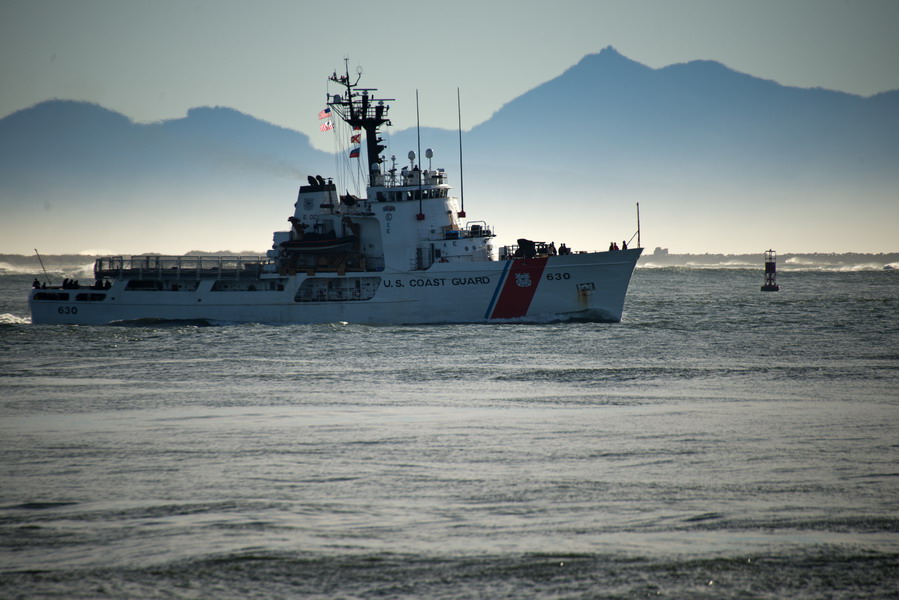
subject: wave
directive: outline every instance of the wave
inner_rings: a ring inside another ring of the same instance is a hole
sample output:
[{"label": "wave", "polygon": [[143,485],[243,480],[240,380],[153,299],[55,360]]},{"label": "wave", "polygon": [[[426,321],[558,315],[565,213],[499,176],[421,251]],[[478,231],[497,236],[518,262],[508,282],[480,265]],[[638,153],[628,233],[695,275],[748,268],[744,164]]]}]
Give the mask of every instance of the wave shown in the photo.
[{"label": "wave", "polygon": [[[866,271],[899,271],[899,261],[894,253],[889,255],[781,255],[777,261],[777,271],[861,272]],[[764,256],[678,255],[649,255],[638,261],[638,268],[653,269],[672,268],[695,269],[764,270]]]},{"label": "wave", "polygon": [[804,599],[836,596],[879,599],[894,598],[896,554],[844,549],[821,543],[819,549],[757,552],[753,547],[745,551],[699,556],[642,555],[631,553],[588,553],[567,551],[496,554],[334,553],[328,554],[281,551],[258,548],[193,557],[157,564],[64,569],[51,565],[41,570],[11,570],[0,581],[0,596],[97,598],[195,598],[199,589],[206,596],[225,599],[271,597],[365,597],[462,599],[466,598],[579,597],[631,598],[636,597],[711,597],[720,598],[773,597]]},{"label": "wave", "polygon": [[143,318],[127,320],[112,321],[109,325],[114,326],[128,327],[167,328],[194,327],[207,327],[224,324],[224,322],[218,322],[207,319],[175,319],[151,318]]},{"label": "wave", "polygon": [[30,324],[31,320],[28,318],[24,318],[8,313],[0,314],[0,325],[11,325]]},{"label": "wave", "polygon": [[[61,279],[66,277],[84,279],[93,277],[93,272],[94,262],[86,264],[71,264],[57,265],[47,268],[46,272],[51,278],[56,278]],[[0,262],[0,275],[40,275],[42,278],[44,273],[39,264],[15,264],[7,262]]]},{"label": "wave", "polygon": [[16,275],[20,274],[27,275],[32,275],[41,272],[39,266],[31,266],[15,265],[5,262],[0,262],[0,275]]},{"label": "wave", "polygon": [[806,270],[843,272],[892,270],[896,269],[899,263],[882,261],[870,260],[862,262],[849,261],[837,259],[835,260],[818,260],[801,257],[789,257],[779,267],[785,270]]},{"label": "wave", "polygon": [[716,263],[714,262],[698,262],[690,261],[679,263],[675,263],[667,261],[660,263],[648,261],[643,263],[642,261],[638,264],[638,268],[655,269],[671,268],[692,269],[723,269],[746,270],[752,269],[757,270],[762,267],[757,263],[752,263],[737,261],[729,261]]}]

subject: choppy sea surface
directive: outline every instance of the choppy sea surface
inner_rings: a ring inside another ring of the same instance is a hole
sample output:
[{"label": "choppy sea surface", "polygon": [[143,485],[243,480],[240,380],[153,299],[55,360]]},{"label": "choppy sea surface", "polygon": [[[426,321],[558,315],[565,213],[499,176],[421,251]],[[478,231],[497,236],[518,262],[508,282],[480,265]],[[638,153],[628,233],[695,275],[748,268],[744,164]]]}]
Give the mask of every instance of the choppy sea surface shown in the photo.
[{"label": "choppy sea surface", "polygon": [[0,274],[0,598],[896,598],[899,591],[899,271],[782,271],[780,293],[762,293],[760,268],[637,268],[621,323],[373,327],[348,324],[290,326],[164,323],[147,326],[31,326],[25,302],[32,274]]}]

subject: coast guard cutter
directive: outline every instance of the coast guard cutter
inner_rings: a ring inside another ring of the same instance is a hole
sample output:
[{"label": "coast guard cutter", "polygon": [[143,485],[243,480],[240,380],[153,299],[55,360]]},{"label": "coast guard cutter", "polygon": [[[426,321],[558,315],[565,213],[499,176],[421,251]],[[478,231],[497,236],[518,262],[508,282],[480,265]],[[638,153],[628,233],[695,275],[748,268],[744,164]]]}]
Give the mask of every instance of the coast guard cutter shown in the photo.
[{"label": "coast guard cutter", "polygon": [[364,135],[368,186],[365,198],[339,193],[334,181],[313,175],[301,186],[287,230],[274,232],[272,247],[265,256],[110,256],[96,259],[93,285],[72,284],[32,289],[29,300],[33,324],[97,324],[141,320],[202,320],[228,322],[299,323],[339,322],[408,324],[426,323],[581,320],[619,322],[627,289],[642,248],[580,253],[521,238],[515,246],[495,247],[493,229],[483,221],[466,220],[443,170],[420,169],[410,151],[410,165],[399,170],[384,159],[379,129],[389,124],[387,99],[375,98],[373,89],[360,88],[348,73],[329,77],[342,93],[329,95],[325,111],[350,127],[357,141]]}]

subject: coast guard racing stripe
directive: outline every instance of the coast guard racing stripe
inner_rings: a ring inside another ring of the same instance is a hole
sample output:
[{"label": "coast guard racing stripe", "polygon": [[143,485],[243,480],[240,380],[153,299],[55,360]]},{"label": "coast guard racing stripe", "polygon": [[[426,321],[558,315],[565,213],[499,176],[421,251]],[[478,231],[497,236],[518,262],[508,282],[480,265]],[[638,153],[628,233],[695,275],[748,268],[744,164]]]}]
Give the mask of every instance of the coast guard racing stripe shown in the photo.
[{"label": "coast guard racing stripe", "polygon": [[504,319],[522,317],[527,313],[540,281],[548,259],[544,258],[510,260],[511,268],[506,268],[505,279],[501,279],[498,289],[499,293],[492,307],[492,312],[488,309],[488,319]]}]

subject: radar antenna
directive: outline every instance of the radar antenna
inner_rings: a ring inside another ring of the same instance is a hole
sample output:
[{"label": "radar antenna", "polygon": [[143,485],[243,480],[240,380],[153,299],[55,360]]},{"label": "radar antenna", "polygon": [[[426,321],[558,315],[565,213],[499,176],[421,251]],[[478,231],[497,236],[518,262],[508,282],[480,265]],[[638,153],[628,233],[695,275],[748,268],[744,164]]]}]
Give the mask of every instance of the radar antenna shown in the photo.
[{"label": "radar antenna", "polygon": [[377,89],[357,87],[362,75],[362,67],[357,68],[355,81],[351,81],[348,66],[348,59],[345,59],[345,75],[338,75],[336,70],[328,79],[344,88],[344,93],[329,95],[327,103],[340,118],[355,129],[362,129],[365,133],[366,140],[367,163],[369,167],[369,185],[375,185],[376,176],[380,174],[380,165],[385,161],[381,155],[386,148],[378,134],[379,128],[384,125],[390,126],[391,122],[387,116],[390,106],[384,103],[395,100],[387,98],[376,98],[373,93]]}]

